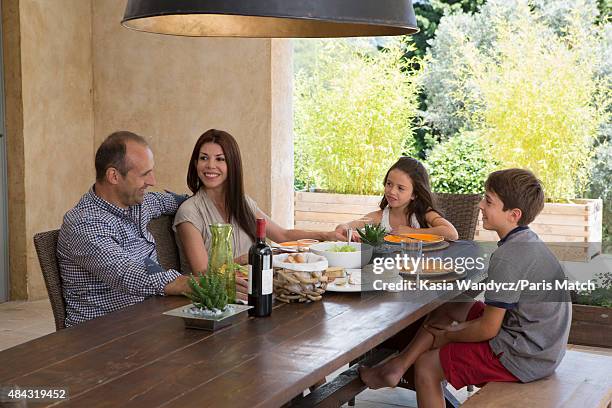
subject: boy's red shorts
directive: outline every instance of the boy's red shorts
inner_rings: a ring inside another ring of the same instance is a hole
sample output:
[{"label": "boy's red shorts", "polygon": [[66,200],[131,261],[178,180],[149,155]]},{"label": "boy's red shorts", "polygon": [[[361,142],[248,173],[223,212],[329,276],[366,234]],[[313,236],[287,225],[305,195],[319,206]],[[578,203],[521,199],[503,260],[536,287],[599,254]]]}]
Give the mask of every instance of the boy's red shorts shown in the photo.
[{"label": "boy's red shorts", "polygon": [[[440,348],[439,353],[440,362],[447,380],[456,390],[468,385],[482,385],[488,382],[519,382],[520,380],[507,370],[501,363],[498,357],[493,352],[488,341],[473,343],[450,343]],[[479,302],[475,302],[469,312],[466,320],[473,320],[482,316],[484,312],[485,303]]]}]

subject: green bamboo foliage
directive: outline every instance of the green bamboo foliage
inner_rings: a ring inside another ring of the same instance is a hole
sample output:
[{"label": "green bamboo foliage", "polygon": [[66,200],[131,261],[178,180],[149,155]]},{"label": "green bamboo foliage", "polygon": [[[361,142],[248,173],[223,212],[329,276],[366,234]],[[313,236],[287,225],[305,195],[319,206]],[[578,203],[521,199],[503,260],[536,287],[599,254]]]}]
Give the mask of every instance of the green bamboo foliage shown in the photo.
[{"label": "green bamboo foliage", "polygon": [[561,201],[574,198],[586,189],[589,179],[590,164],[593,153],[593,142],[602,123],[607,120],[606,109],[610,103],[609,90],[596,74],[598,62],[596,54],[587,50],[589,41],[597,42],[593,35],[570,26],[565,37],[560,37],[539,21],[539,17],[529,6],[528,1],[516,0],[517,18],[509,22],[505,20],[492,21],[496,28],[495,54],[489,55],[478,50],[472,43],[466,42],[462,48],[465,58],[468,82],[455,96],[464,102],[463,114],[476,130],[490,143],[492,155],[500,160],[504,167],[521,167],[531,169],[543,181],[548,199]]},{"label": "green bamboo foliage", "polygon": [[381,193],[384,173],[402,153],[413,153],[411,121],[416,114],[417,108],[418,72],[408,70],[409,62],[402,59],[403,53],[398,42],[391,45],[387,50],[368,52],[344,40],[328,41],[318,54],[316,66],[307,73],[297,74],[295,92],[295,125],[296,179],[303,180],[306,184],[340,193],[368,194]]}]

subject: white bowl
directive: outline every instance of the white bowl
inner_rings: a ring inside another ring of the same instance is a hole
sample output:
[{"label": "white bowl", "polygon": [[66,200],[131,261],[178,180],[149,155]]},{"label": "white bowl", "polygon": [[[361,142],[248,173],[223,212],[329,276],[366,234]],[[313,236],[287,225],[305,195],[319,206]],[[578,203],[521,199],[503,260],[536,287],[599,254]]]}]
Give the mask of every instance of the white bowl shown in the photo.
[{"label": "white bowl", "polygon": [[[349,269],[359,268],[368,263],[372,256],[373,251],[373,247],[359,243],[335,242],[322,242],[324,243],[315,244],[310,246],[310,251],[313,253],[324,256],[328,261],[330,267],[341,267]],[[354,252],[333,252],[329,251],[330,247],[337,246],[350,245],[358,250]]]},{"label": "white bowl", "polygon": [[293,256],[297,254],[284,254],[274,255],[273,260],[273,267],[278,268],[282,268],[295,271],[314,272],[323,271],[328,268],[328,260],[323,256],[312,253],[299,253],[307,261],[304,263],[294,263],[286,262],[287,256],[292,255]]}]

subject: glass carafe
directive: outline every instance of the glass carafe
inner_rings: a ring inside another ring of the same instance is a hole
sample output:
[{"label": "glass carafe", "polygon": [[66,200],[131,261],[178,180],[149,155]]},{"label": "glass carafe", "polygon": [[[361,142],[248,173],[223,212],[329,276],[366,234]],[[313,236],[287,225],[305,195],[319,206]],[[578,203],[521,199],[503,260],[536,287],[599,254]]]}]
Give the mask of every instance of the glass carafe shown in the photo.
[{"label": "glass carafe", "polygon": [[224,277],[229,303],[235,303],[236,297],[236,290],[235,271],[233,258],[232,241],[232,224],[215,223],[209,225],[212,237],[212,241],[209,254],[208,263],[208,268],[207,273],[217,273]]}]

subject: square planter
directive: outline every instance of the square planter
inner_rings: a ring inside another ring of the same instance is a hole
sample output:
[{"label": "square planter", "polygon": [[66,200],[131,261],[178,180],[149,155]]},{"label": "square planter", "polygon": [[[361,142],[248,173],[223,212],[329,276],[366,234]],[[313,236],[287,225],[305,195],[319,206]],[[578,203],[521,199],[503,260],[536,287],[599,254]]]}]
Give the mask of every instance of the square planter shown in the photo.
[{"label": "square planter", "polygon": [[[577,199],[570,203],[546,203],[544,209],[530,226],[550,248],[561,261],[579,261],[586,262],[601,252],[602,226],[602,199]],[[376,195],[356,195],[312,192],[295,192],[294,212],[295,228],[323,231],[333,230],[339,223],[351,221],[377,209],[382,196]],[[496,242],[499,238],[495,232],[484,230],[482,226],[482,219],[480,215],[475,235],[475,240]]]},{"label": "square planter", "polygon": [[[588,262],[596,255],[601,254],[602,226],[602,199],[577,199],[570,203],[546,203],[543,210],[530,225],[530,226],[550,248],[560,261],[575,261]],[[484,230],[482,226],[482,216],[480,216],[474,240],[487,241],[498,241],[497,234],[491,231]]]},{"label": "square planter", "polygon": [[572,309],[573,314],[571,328],[568,342],[572,344],[600,347],[612,348],[612,309],[598,306],[573,304]]}]

